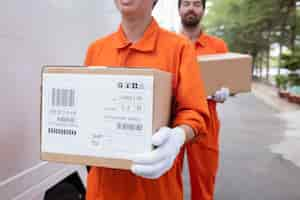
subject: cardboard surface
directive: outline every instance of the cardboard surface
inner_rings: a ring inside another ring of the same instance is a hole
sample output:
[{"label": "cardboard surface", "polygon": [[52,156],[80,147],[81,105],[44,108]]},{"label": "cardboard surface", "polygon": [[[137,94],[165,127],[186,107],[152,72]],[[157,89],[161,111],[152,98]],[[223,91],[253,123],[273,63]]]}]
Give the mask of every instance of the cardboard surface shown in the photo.
[{"label": "cardboard surface", "polygon": [[198,63],[199,63],[207,94],[208,95],[213,95],[218,90],[222,87],[226,87],[229,88],[231,93],[235,94],[245,92],[251,92],[252,66],[252,56],[248,55],[233,53],[228,53],[224,54],[221,54],[198,56]]},{"label": "cardboard surface", "polygon": [[151,137],[156,130],[162,126],[167,126],[169,122],[171,104],[172,78],[170,73],[152,69],[132,68],[83,67],[49,66],[43,68],[42,76],[41,113],[41,159],[49,161],[98,166],[119,169],[130,169],[131,164],[130,157],[135,154],[150,151],[152,150]]}]

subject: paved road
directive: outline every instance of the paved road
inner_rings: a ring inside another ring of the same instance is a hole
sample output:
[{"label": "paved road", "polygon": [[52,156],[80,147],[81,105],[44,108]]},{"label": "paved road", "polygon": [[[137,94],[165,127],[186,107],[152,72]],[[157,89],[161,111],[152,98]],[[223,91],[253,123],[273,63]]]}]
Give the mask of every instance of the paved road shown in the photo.
[{"label": "paved road", "polygon": [[[247,94],[232,99],[218,109],[222,123],[221,138],[221,164],[217,181],[216,196],[216,200],[300,200],[300,168],[289,161],[285,160],[281,155],[270,152],[270,146],[280,143],[284,138],[284,132],[287,126],[285,122],[278,118],[278,113],[251,94]],[[189,191],[187,171],[186,169],[184,178],[186,186],[185,199],[188,200],[190,195]]]}]

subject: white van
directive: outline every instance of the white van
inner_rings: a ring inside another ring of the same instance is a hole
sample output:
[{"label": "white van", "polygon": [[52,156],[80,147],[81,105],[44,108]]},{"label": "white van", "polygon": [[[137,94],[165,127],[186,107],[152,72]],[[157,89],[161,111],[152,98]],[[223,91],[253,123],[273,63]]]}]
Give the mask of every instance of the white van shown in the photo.
[{"label": "white van", "polygon": [[[41,200],[45,198],[45,193],[53,190],[54,186],[60,183],[71,184],[83,195],[86,175],[86,170],[84,166],[67,165],[44,162],[40,161],[40,133],[39,129],[40,111],[40,83],[41,66],[47,64],[52,65],[56,64],[75,65],[82,64],[89,43],[99,37],[116,30],[119,22],[119,15],[114,5],[114,1],[107,1],[91,0],[87,1],[63,0],[29,0],[25,1],[17,0],[2,0],[0,6],[0,109],[0,200]],[[85,199],[82,195],[77,199]]]}]

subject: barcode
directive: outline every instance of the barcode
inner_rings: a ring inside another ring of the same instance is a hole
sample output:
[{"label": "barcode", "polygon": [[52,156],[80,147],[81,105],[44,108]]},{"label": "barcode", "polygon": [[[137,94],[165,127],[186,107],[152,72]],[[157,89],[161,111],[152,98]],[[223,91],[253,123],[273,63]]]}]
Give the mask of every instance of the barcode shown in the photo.
[{"label": "barcode", "polygon": [[73,136],[77,135],[77,131],[76,130],[68,129],[62,129],[52,128],[48,128],[48,133],[52,134],[63,135],[75,135]]},{"label": "barcode", "polygon": [[122,130],[126,130],[139,131],[143,130],[143,126],[142,124],[138,124],[122,123],[117,123],[117,129]]},{"label": "barcode", "polygon": [[52,106],[55,107],[53,106],[69,107],[73,107],[75,104],[75,90],[71,89],[66,89],[52,88],[52,94],[51,98]]}]

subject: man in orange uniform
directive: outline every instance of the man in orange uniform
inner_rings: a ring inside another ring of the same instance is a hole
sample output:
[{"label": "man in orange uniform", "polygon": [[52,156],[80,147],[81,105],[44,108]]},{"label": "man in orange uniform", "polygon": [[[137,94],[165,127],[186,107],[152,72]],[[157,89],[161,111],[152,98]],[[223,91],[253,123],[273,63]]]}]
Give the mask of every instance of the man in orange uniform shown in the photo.
[{"label": "man in orange uniform", "polygon": [[133,158],[133,165],[131,171],[113,169],[98,167],[92,167],[88,175],[87,192],[86,200],[119,200],[123,199],[138,200],[152,199],[163,200],[167,199],[178,200],[183,200],[182,182],[180,162],[178,162],[177,157],[182,146],[186,143],[199,137],[204,138],[207,134],[207,129],[209,121],[209,114],[206,100],[206,96],[200,76],[199,68],[195,58],[196,54],[194,48],[188,40],[175,34],[162,29],[158,25],[151,15],[156,0],[115,0],[116,5],[121,14],[122,18],[121,24],[117,32],[96,41],[91,44],[88,50],[85,62],[86,66],[109,66],[113,67],[124,66],[132,68],[145,67],[154,68],[169,72],[173,74],[173,103],[170,127],[163,127],[154,134],[152,138],[152,144],[156,146],[155,150],[145,154],[137,155]]},{"label": "man in orange uniform", "polygon": [[[219,133],[220,125],[217,113],[216,106],[217,103],[223,103],[229,95],[229,90],[225,88],[221,88],[213,97],[208,97],[208,103],[211,120],[210,125],[208,129],[209,133],[204,139],[197,140],[193,143],[186,145],[190,175],[192,200],[212,200],[214,196],[215,182],[218,167],[219,155]],[[179,0],[178,3],[179,13],[181,18],[182,28],[182,34],[188,37],[194,44],[197,55],[224,53],[228,52],[227,46],[223,40],[206,34],[200,29],[199,25],[205,10],[205,0]],[[183,163],[183,158],[180,159]]]}]

